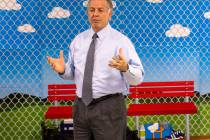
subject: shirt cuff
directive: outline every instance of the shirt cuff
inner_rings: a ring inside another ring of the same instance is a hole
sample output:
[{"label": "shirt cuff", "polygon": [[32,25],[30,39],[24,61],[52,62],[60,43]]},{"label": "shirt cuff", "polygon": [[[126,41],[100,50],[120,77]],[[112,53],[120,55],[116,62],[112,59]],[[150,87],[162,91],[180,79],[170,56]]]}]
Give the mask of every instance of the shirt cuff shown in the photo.
[{"label": "shirt cuff", "polygon": [[64,72],[60,73],[60,72],[57,73],[61,76],[65,74],[65,69]]},{"label": "shirt cuff", "polygon": [[130,75],[135,76],[134,71],[135,71],[133,67],[129,65],[128,66],[128,70],[126,72],[122,72],[126,75]]}]

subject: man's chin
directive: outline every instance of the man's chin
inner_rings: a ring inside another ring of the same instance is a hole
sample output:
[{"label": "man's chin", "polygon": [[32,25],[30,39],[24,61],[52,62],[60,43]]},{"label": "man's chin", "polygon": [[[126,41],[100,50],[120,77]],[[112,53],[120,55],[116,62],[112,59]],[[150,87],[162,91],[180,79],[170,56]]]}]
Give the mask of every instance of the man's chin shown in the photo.
[{"label": "man's chin", "polygon": [[93,24],[92,27],[94,30],[94,31],[98,31],[102,28],[100,26]]},{"label": "man's chin", "polygon": [[98,28],[100,27],[100,24],[98,23],[93,23],[92,26]]}]

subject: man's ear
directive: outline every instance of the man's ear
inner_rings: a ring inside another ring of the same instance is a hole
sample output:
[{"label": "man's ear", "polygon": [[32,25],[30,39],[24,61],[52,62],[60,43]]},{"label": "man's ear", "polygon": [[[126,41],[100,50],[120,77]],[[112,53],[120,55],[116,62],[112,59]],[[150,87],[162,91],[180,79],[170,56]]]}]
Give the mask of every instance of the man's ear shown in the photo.
[{"label": "man's ear", "polygon": [[114,11],[110,10],[109,13],[109,19],[110,21],[113,14],[112,12]]}]

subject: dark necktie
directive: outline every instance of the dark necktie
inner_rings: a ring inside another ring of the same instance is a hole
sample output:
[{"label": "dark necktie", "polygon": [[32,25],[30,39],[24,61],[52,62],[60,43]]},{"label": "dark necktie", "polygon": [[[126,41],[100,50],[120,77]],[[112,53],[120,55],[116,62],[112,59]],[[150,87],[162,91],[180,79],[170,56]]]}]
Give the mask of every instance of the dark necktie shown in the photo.
[{"label": "dark necktie", "polygon": [[98,35],[95,33],[92,38],[92,42],[91,43],[87,54],[85,67],[84,74],[83,82],[82,95],[82,100],[87,107],[91,102],[93,98],[92,95],[93,95],[92,92],[92,82],[93,72],[94,62],[95,46],[96,42],[96,38],[98,38]]}]

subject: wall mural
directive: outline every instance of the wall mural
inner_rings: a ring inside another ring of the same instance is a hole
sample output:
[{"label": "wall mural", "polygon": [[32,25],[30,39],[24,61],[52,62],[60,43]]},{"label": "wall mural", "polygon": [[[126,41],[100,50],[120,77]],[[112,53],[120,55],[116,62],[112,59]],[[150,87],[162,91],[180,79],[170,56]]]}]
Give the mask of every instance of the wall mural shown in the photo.
[{"label": "wall mural", "polygon": [[[118,0],[113,1],[114,13],[110,24],[115,28],[130,37],[136,48],[142,60],[146,72],[145,81],[195,80],[196,90],[202,94],[208,94],[210,91],[209,81],[210,83],[210,46],[209,35],[210,9],[208,0],[201,1],[193,0],[138,0],[140,1],[132,0]],[[46,61],[46,56],[49,55],[56,57],[59,55],[59,50],[63,49],[65,52],[65,60],[68,56],[68,47],[71,41],[78,33],[83,31],[89,27],[86,14],[87,1],[79,1],[55,0],[49,1],[45,0],[41,1],[7,0],[0,0],[0,16],[1,20],[0,25],[0,81],[0,98],[3,98],[11,93],[16,92],[24,93],[37,96],[44,98],[47,94],[46,90],[48,83],[69,83],[69,81],[63,81],[51,70]]]}]

